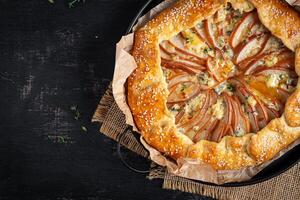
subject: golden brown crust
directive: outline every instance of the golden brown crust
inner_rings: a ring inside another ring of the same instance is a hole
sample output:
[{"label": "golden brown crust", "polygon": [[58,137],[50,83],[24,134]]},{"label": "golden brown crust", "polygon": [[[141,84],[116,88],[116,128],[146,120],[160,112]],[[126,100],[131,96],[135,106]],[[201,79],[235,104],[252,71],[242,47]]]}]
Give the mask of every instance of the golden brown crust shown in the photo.
[{"label": "golden brown crust", "polygon": [[295,54],[295,70],[298,75],[300,74],[300,45],[297,49],[296,47]]},{"label": "golden brown crust", "polygon": [[191,146],[187,155],[187,158],[198,159],[213,166],[216,169],[239,169],[245,166],[252,166],[256,164],[256,161],[249,155],[247,151],[247,147],[250,141],[252,134],[247,134],[241,138],[229,136],[225,137],[218,143],[208,141],[204,140],[199,141],[197,144]]},{"label": "golden brown crust", "polygon": [[[227,1],[217,0],[180,0],[172,7],[167,9],[160,14],[135,33],[135,38],[133,54],[138,67],[128,79],[128,102],[135,120],[136,125],[147,142],[158,150],[175,159],[182,157],[186,157],[200,160],[210,164],[216,169],[237,169],[258,164],[269,160],[281,150],[285,148],[294,141],[300,137],[300,128],[291,126],[299,126],[300,122],[300,111],[298,112],[300,92],[297,92],[289,98],[285,116],[272,121],[263,129],[256,134],[249,133],[242,137],[238,137],[226,136],[218,143],[202,140],[195,144],[186,136],[177,130],[174,117],[167,108],[166,104],[168,95],[167,84],[160,66],[159,44],[162,40],[167,39],[177,34],[182,30],[192,27],[199,22],[211,15],[224,5]],[[259,16],[262,22],[273,34],[281,39],[287,47],[294,51],[300,42],[299,32],[300,30],[300,19],[297,13],[285,4],[278,0],[265,1],[257,0],[250,0],[258,10]],[[246,1],[236,0],[232,3],[247,3]],[[278,20],[268,20],[275,17]],[[279,17],[278,13],[283,13]]]},{"label": "golden brown crust", "polygon": [[251,140],[248,146],[248,151],[251,156],[259,163],[269,160],[277,154],[281,150],[285,148],[293,142],[300,137],[300,127],[290,127],[287,123],[283,115],[281,118],[274,119],[264,128],[256,134],[251,137]]},{"label": "golden brown crust", "polygon": [[257,9],[260,21],[271,31],[273,35],[281,39],[285,46],[295,52],[296,47],[300,45],[300,18],[298,13],[286,2],[282,0],[249,0]]},{"label": "golden brown crust", "polygon": [[[298,83],[297,90],[289,97],[286,103],[285,112],[285,118],[287,122],[290,126],[295,127],[300,126],[300,96],[299,81]],[[300,50],[299,46],[296,50],[295,61],[295,69],[297,74],[299,75],[300,69]]]},{"label": "golden brown crust", "polygon": [[285,112],[285,117],[287,121],[287,122],[290,126],[295,127],[300,126],[300,90],[298,89],[290,96],[286,103]]}]

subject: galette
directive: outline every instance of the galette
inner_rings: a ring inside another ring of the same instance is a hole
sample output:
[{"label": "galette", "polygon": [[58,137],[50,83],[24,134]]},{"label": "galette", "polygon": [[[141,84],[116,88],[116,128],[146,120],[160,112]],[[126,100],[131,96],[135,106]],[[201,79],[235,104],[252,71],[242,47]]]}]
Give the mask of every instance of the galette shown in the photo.
[{"label": "galette", "polygon": [[258,165],[271,159],[280,151],[286,148],[300,137],[300,90],[297,84],[300,67],[300,15],[284,1],[276,0],[180,0],[156,16],[144,26],[135,32],[133,51],[133,56],[137,64],[137,68],[128,79],[127,90],[127,99],[137,127],[147,143],[168,157],[175,160],[182,158],[198,160],[208,164],[217,170],[239,169]]}]

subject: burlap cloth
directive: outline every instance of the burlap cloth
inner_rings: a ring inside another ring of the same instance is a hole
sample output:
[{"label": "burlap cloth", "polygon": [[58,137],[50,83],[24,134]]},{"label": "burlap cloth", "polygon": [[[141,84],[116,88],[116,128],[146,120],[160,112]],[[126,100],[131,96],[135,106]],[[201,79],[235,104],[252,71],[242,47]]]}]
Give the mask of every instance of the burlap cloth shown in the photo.
[{"label": "burlap cloth", "polygon": [[[210,186],[197,182],[170,174],[165,168],[156,165],[153,163],[149,167],[150,171],[147,177],[150,179],[163,179],[163,183],[162,187],[165,189],[179,190],[211,197],[218,199],[237,199],[241,200],[260,199],[268,200],[285,199],[289,199],[293,200],[300,199],[300,165],[299,163],[284,173],[276,177],[265,182],[249,186],[241,187],[226,187]],[[114,140],[119,142],[124,146],[134,152],[144,157],[148,157],[148,153],[133,134],[132,129],[125,122],[125,116],[119,108],[113,98],[111,84],[102,98],[93,117],[92,121],[101,123],[100,133],[104,134]]]}]

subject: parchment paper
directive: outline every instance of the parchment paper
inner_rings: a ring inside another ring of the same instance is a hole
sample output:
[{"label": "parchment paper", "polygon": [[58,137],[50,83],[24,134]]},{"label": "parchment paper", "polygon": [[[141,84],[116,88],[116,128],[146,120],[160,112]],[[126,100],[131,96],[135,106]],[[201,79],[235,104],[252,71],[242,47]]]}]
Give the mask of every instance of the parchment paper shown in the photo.
[{"label": "parchment paper", "polygon": [[[249,167],[238,170],[215,170],[210,165],[203,162],[185,158],[178,159],[176,163],[164,156],[158,151],[146,143],[141,135],[140,141],[149,152],[151,160],[162,166],[166,166],[168,171],[178,176],[218,184],[223,184],[229,182],[239,182],[251,179],[251,178],[285,153],[300,143],[300,139],[297,140],[288,147],[281,151],[271,160],[254,167]],[[112,87],[113,87],[113,95],[117,104],[125,115],[126,119],[126,123],[132,126],[134,131],[139,131],[136,127],[129,107],[126,101],[125,84],[127,79],[137,66],[133,58],[130,53],[133,45],[133,35],[132,33],[122,37],[116,48],[116,55],[115,68]],[[175,2],[177,0],[167,0],[158,5],[138,20],[138,22],[133,29],[135,30],[142,26],[160,12]],[[291,4],[293,0],[287,1]],[[296,3],[300,3],[296,1]]]},{"label": "parchment paper", "polygon": [[286,0],[290,5],[295,6],[300,6],[300,0]]}]

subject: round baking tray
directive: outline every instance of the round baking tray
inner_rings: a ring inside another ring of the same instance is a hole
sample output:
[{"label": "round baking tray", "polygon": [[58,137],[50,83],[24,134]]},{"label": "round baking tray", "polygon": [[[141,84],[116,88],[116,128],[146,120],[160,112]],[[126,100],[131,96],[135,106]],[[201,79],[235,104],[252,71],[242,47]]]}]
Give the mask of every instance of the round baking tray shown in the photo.
[{"label": "round baking tray", "polygon": [[[239,182],[227,183],[222,185],[218,185],[218,186],[227,187],[236,187],[257,184],[275,177],[279,175],[292,167],[297,164],[297,163],[300,159],[300,145],[298,145],[286,153],[278,159],[274,161],[267,167],[260,172],[249,180],[241,182]],[[152,8],[162,2],[162,0],[147,0],[143,6],[139,11],[132,21],[128,27],[127,32],[127,34],[131,32],[133,27],[141,16],[147,12]],[[125,166],[132,170],[136,172],[142,173],[149,172],[146,170],[139,170],[132,167],[126,161],[122,156],[120,148],[120,144],[118,144],[118,153],[121,159]],[[200,181],[196,181],[198,182],[209,185],[214,185],[216,184]]]}]

